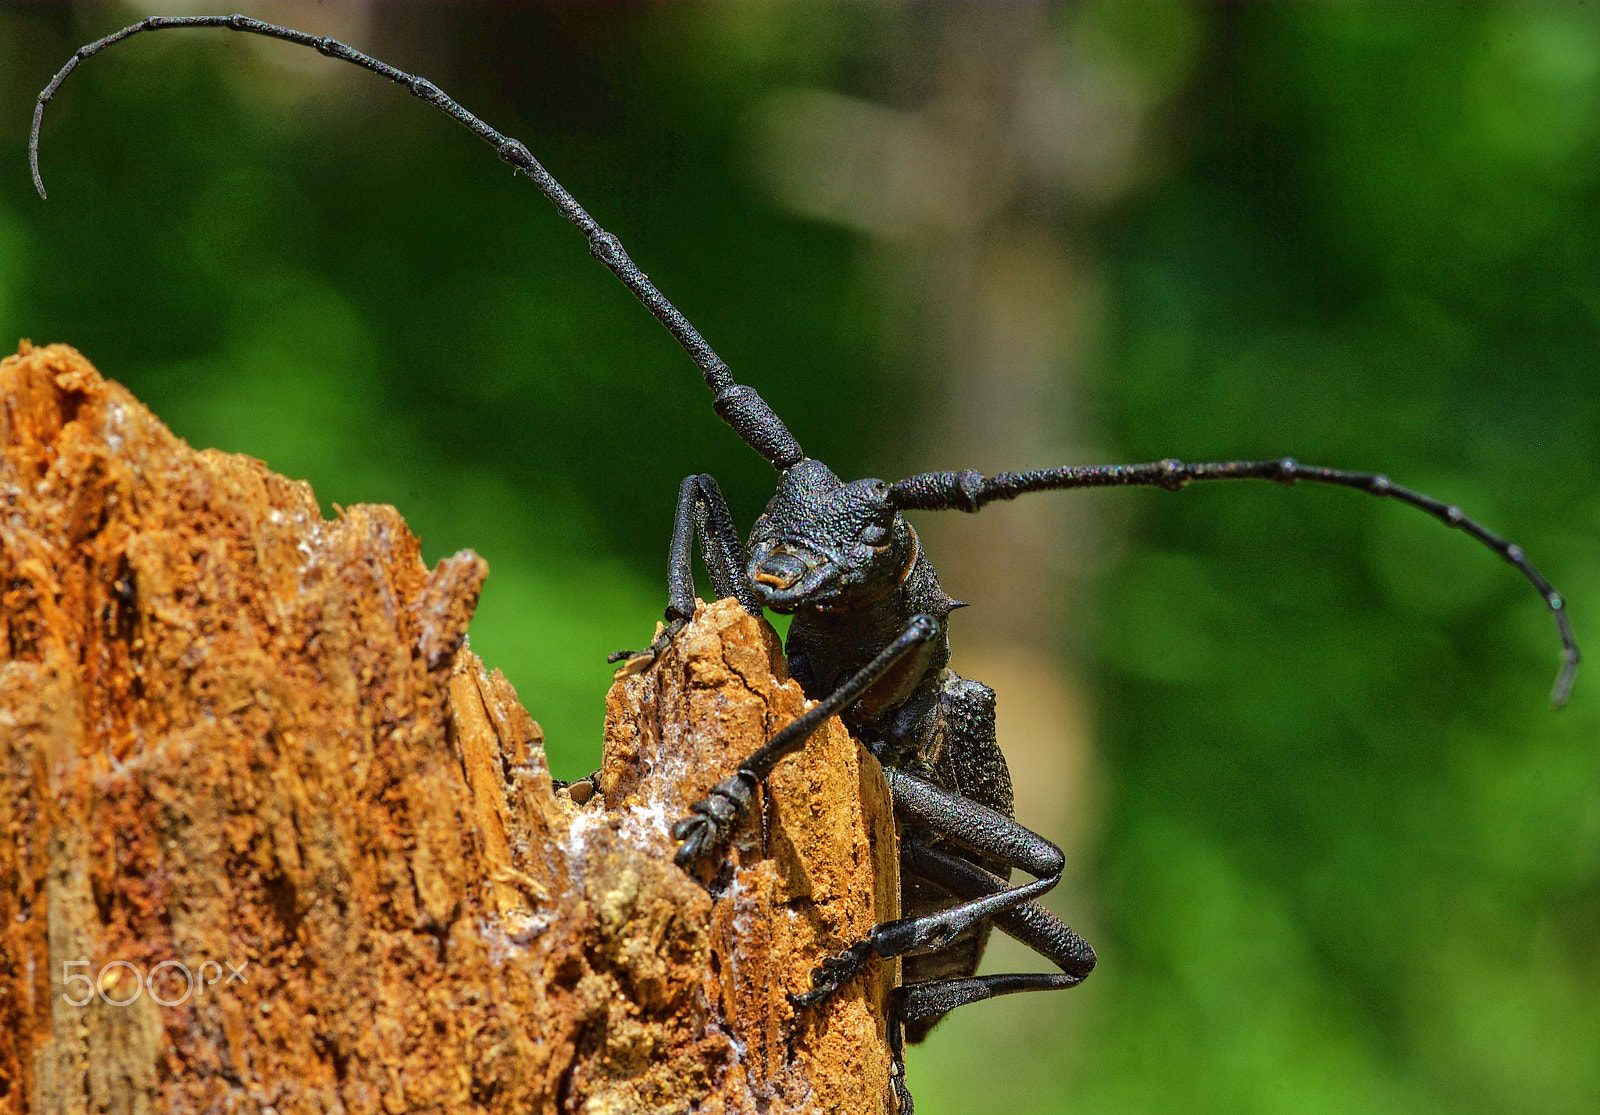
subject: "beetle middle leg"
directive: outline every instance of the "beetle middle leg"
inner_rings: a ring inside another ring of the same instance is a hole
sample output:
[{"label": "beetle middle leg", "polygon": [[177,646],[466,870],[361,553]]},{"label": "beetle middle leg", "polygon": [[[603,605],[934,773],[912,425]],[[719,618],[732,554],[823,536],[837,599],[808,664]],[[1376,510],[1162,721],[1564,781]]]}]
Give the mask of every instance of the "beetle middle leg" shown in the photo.
[{"label": "beetle middle leg", "polygon": [[[1096,965],[1094,949],[1067,925],[1035,901],[1027,901],[994,915],[993,924],[1061,969],[1054,973],[1018,973],[936,979],[902,985],[894,991],[889,1004],[887,1021],[891,1056],[891,1079],[900,1115],[912,1115],[915,1107],[905,1081],[904,1044],[920,1042],[943,1015],[960,1006],[998,996],[1026,991],[1070,989],[1083,981]],[[1008,892],[1008,881],[963,858],[914,840],[902,843],[902,869],[906,878],[927,882],[957,899],[973,900]],[[907,959],[938,960],[938,954]]]},{"label": "beetle middle leg", "polygon": [[[1058,847],[1004,814],[900,769],[885,769],[897,813],[911,831],[902,842],[902,871],[962,900],[953,906],[876,925],[864,939],[827,959],[812,973],[813,989],[790,998],[800,1009],[822,1003],[871,958],[940,951],[988,920],[1061,966],[1066,977],[1050,974],[1038,977],[1037,988],[1071,986],[1084,979],[1095,963],[1092,948],[1034,901],[1058,883],[1065,861]],[[1034,977],[1024,975],[938,980],[905,988],[903,1022],[928,1017],[965,1003],[1015,990],[1035,989]],[[1016,887],[965,858],[941,850],[933,843],[941,838],[1036,877],[1034,882]],[[917,829],[927,830],[932,839],[916,837]]]},{"label": "beetle middle leg", "polygon": [[[1075,986],[1090,974],[1096,963],[1095,951],[1085,940],[1048,910],[1031,900],[999,912],[993,919],[993,925],[1060,968],[1060,972],[1003,974],[928,981],[904,986],[897,991],[896,1018],[910,1031],[910,1041],[919,1041],[939,1017],[956,1007],[1000,995],[1025,991],[1066,989]],[[1024,888],[1008,888],[1008,882],[965,859],[929,845],[909,841],[902,846],[903,868],[907,875],[930,882],[952,896],[967,900],[981,900],[987,896],[1016,893]]]},{"label": "beetle middle leg", "polygon": [[[915,1109],[904,1079],[904,1044],[921,1041],[943,1015],[960,1006],[1001,995],[1026,991],[1066,989],[1083,982],[1097,962],[1092,946],[1035,900],[1059,881],[1065,861],[1058,847],[1008,816],[954,792],[891,767],[885,770],[897,811],[908,830],[900,845],[902,878],[928,884],[958,901],[952,907],[875,926],[863,940],[824,961],[812,974],[813,990],[788,997],[798,1011],[824,1003],[872,957],[906,956],[928,971],[971,971],[977,959],[956,954],[972,947],[968,939],[985,932],[987,921],[1059,967],[1059,972],[934,978],[897,987],[888,1009],[892,1083],[901,1115],[909,1115]],[[992,861],[1024,869],[1037,877],[1033,883],[1017,887],[971,860],[939,846],[948,841]]]}]

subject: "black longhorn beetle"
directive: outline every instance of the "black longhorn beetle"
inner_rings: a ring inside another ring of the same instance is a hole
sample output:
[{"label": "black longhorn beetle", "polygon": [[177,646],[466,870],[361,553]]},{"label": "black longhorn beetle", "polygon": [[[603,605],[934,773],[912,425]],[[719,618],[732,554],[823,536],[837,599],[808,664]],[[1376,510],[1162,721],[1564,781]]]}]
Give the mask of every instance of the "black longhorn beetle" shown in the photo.
[{"label": "black longhorn beetle", "polygon": [[[765,608],[793,615],[786,646],[790,671],[815,704],[746,759],[733,776],[715,785],[672,830],[680,866],[720,860],[731,830],[763,779],[829,717],[837,714],[882,762],[902,829],[901,862],[905,917],[881,925],[813,970],[811,989],[789,997],[798,1010],[820,1005],[871,958],[903,957],[904,984],[894,992],[889,1015],[893,1084],[901,1112],[913,1111],[904,1080],[903,1044],[920,1041],[947,1011],[994,995],[1074,987],[1092,971],[1096,954],[1074,931],[1036,902],[1061,876],[1064,856],[1056,846],[1013,819],[1010,774],[996,741],[994,692],[949,670],[946,619],[959,604],[944,593],[902,510],[979,510],[984,504],[1036,491],[1115,486],[1149,486],[1175,491],[1194,481],[1248,479],[1340,485],[1410,505],[1474,537],[1518,569],[1539,592],[1557,623],[1564,656],[1551,701],[1564,704],[1580,659],[1562,598],[1515,546],[1444,503],[1373,474],[1302,465],[1291,459],[1188,464],[1173,459],[1123,466],[1062,467],[984,476],[972,470],[925,473],[892,483],[870,478],[844,483],[819,461],[810,458],[754,388],[736,383],[725,363],[629,258],[619,241],[590,216],[519,141],[500,134],[431,84],[333,40],[235,15],[149,18],[81,48],[40,93],[32,125],[30,155],[35,186],[44,197],[37,156],[43,109],[79,62],[136,33],[173,28],[221,27],[307,46],[401,84],[493,145],[503,160],[528,177],[587,238],[592,253],[656,316],[702,370],[716,413],[781,474],[776,492],[743,545],[716,480],[701,473],[682,481],[670,554],[665,628],[646,651],[613,655],[631,670],[645,670],[694,613],[692,546],[697,536],[717,595],[735,597],[755,617]],[[1060,972],[975,976],[990,928],[997,927],[1056,964]],[[1013,867],[1036,877],[1025,886],[1008,885]]]}]

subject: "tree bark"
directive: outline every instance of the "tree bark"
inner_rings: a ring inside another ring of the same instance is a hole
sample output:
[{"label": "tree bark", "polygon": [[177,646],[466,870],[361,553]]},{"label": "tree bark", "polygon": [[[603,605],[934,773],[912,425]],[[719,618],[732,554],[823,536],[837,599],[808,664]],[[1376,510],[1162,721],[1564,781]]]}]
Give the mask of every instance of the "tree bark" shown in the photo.
[{"label": "tree bark", "polygon": [[601,793],[580,804],[551,785],[539,730],[504,678],[469,653],[464,637],[487,567],[469,551],[425,567],[415,540],[393,507],[356,506],[325,522],[310,489],[246,457],[192,450],[70,348],[28,346],[0,364],[0,1003],[0,1112],[882,1112],[890,1109],[883,1004],[897,972],[874,964],[823,1009],[796,1017],[784,993],[804,989],[814,964],[898,911],[898,873],[892,811],[878,765],[834,720],[777,770],[735,842],[731,880],[719,899],[671,863],[670,822],[804,705],[772,630],[727,601],[707,606],[651,670],[616,681],[608,697]]}]

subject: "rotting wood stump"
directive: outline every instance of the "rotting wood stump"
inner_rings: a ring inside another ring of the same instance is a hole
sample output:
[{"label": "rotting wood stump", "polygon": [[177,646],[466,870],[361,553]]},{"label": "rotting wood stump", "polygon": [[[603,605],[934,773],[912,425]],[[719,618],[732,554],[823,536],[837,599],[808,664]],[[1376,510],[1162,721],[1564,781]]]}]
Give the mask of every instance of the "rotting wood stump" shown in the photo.
[{"label": "rotting wood stump", "polygon": [[882,1005],[896,972],[874,964],[821,1011],[795,1018],[784,992],[804,989],[814,963],[898,911],[892,810],[880,770],[835,720],[778,768],[738,842],[732,886],[719,901],[672,864],[668,825],[804,704],[773,632],[728,601],[709,605],[649,672],[618,680],[608,695],[602,793],[582,805],[552,788],[538,729],[498,671],[486,671],[463,640],[487,567],[468,551],[426,569],[417,542],[393,507],[356,506],[325,522],[310,490],[245,457],[191,449],[70,347],[26,345],[0,365],[0,1101],[0,1112],[383,1111],[632,1112],[883,1112],[890,1108]]}]

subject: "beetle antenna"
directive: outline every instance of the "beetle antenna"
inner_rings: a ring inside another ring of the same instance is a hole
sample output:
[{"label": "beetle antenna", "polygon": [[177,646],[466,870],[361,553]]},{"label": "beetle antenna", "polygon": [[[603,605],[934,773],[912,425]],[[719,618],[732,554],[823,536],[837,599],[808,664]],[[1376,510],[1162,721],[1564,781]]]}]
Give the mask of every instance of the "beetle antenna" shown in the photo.
[{"label": "beetle antenna", "polygon": [[1514,566],[1538,591],[1557,624],[1562,647],[1562,665],[1551,694],[1552,704],[1559,708],[1567,702],[1581,657],[1570,625],[1565,599],[1526,558],[1521,547],[1494,534],[1454,506],[1395,484],[1384,475],[1302,465],[1291,458],[1189,464],[1171,458],[1155,462],[1114,466],[1076,466],[1020,472],[1003,472],[988,478],[973,470],[925,473],[891,484],[888,501],[899,510],[960,510],[974,513],[987,503],[1037,491],[1126,486],[1160,487],[1174,492],[1196,481],[1247,479],[1271,480],[1287,485],[1305,481],[1353,488],[1374,496],[1391,498],[1419,509],[1448,526],[1464,531]]},{"label": "beetle antenna", "polygon": [[43,111],[68,76],[82,61],[140,32],[181,28],[222,28],[276,39],[315,49],[326,56],[357,65],[408,89],[415,96],[438,108],[495,148],[501,159],[532,180],[557,209],[588,238],[590,253],[607,266],[672,335],[697,364],[714,396],[714,409],[753,448],[779,469],[787,469],[804,457],[795,438],[753,388],[735,383],[729,368],[692,325],[633,262],[616,236],[604,229],[538,161],[521,141],[505,136],[456,102],[431,82],[398,69],[331,38],[317,36],[240,15],[221,16],[152,16],[78,49],[38,96],[30,134],[29,155],[34,184],[41,198],[47,197],[39,169],[38,154]]}]

